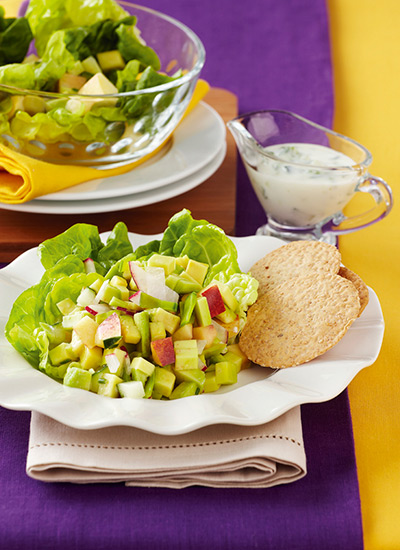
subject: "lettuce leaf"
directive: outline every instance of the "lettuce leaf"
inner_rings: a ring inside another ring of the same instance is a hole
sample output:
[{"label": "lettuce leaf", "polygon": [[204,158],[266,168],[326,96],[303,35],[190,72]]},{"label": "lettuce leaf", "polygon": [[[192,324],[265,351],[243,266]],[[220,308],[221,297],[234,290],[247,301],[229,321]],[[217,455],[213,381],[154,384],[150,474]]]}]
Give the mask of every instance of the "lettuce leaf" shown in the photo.
[{"label": "lettuce leaf", "polygon": [[95,55],[100,52],[108,51],[117,49],[118,45],[118,30],[120,26],[128,26],[132,28],[136,25],[136,16],[130,16],[118,21],[114,21],[107,19],[98,22],[90,26],[83,26],[71,28],[64,31],[64,39],[67,49],[78,59],[82,60],[91,55]]},{"label": "lettuce leaf", "polygon": [[34,67],[30,64],[24,64],[15,63],[11,64],[4,65],[0,67],[0,84],[4,84],[21,88],[32,89],[36,89],[36,79]]},{"label": "lettuce leaf", "polygon": [[33,37],[28,20],[24,17],[16,18],[5,18],[4,16],[5,12],[3,7],[0,5],[0,65],[19,63],[23,61],[29,48],[30,42],[32,41]]},{"label": "lettuce leaf", "polygon": [[137,85],[137,77],[140,71],[140,62],[135,59],[128,61],[124,69],[117,71],[117,75],[116,86],[119,92],[126,92],[135,90]]},{"label": "lettuce leaf", "polygon": [[113,0],[30,0],[26,15],[35,38],[36,48],[39,56],[43,55],[48,41],[51,35],[57,30],[80,26],[89,26],[109,18],[115,22],[130,15]]},{"label": "lettuce leaf", "polygon": [[[121,101],[121,109],[128,119],[140,116],[143,120],[148,114],[150,121],[150,128],[146,128],[146,131],[153,128],[153,131],[157,131],[152,121],[153,109],[153,101],[158,93],[148,93],[128,98]],[[141,90],[154,87],[160,85],[170,82],[179,77],[181,75],[170,76],[156,72],[152,66],[148,66],[142,73],[136,84],[135,90]],[[156,107],[159,110],[165,109],[170,105],[177,90],[175,89],[168,92],[163,92],[160,100]]]},{"label": "lettuce leaf", "polygon": [[37,367],[40,359],[40,353],[34,333],[39,321],[37,317],[37,305],[39,301],[39,293],[40,283],[26,290],[18,297],[14,304],[5,328],[5,334],[8,340],[14,347],[32,366]]},{"label": "lettuce leaf", "polygon": [[133,59],[137,59],[145,66],[150,66],[157,72],[160,68],[160,61],[155,51],[144,43],[139,34],[137,28],[133,25],[129,26],[125,25],[120,25],[116,30],[118,37],[118,43],[117,47],[125,61]]},{"label": "lettuce leaf", "polygon": [[99,278],[103,279],[103,277],[97,273],[72,273],[70,275],[58,278],[52,279],[48,287],[48,291],[44,299],[39,317],[42,322],[53,325],[61,321],[62,317],[57,305],[57,303],[67,298],[69,298],[75,302],[83,288],[91,284]]},{"label": "lettuce leaf", "polygon": [[56,82],[66,73],[73,73],[79,61],[78,56],[70,52],[65,41],[66,35],[66,30],[58,30],[52,34],[48,42],[40,63],[35,68],[36,85],[38,89],[45,90],[52,90]]}]

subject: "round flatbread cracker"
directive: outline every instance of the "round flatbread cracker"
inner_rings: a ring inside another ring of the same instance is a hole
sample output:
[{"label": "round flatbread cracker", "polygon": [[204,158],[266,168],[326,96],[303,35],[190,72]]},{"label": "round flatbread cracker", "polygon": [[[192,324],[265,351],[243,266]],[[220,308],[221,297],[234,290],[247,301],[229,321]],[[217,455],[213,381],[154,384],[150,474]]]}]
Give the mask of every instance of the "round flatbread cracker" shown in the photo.
[{"label": "round flatbread cracker", "polygon": [[265,367],[284,368],[299,365],[309,361],[321,355],[339,342],[358,315],[360,307],[358,293],[353,283],[335,274],[315,274],[288,280],[267,292],[249,309],[246,323],[241,334],[239,344],[241,349],[252,362]]},{"label": "round flatbread cracker", "polygon": [[359,317],[369,302],[369,292],[367,286],[359,275],[353,272],[345,266],[341,266],[338,273],[339,275],[352,282],[355,286],[358,292],[360,302],[360,306]]},{"label": "round flatbread cracker", "polygon": [[274,286],[278,285],[291,278],[302,276],[307,272],[314,275],[319,273],[330,274],[337,274],[340,268],[341,256],[338,250],[335,246],[319,241],[293,241],[271,252],[254,264],[250,271],[251,275],[259,281],[259,296],[261,296]]}]

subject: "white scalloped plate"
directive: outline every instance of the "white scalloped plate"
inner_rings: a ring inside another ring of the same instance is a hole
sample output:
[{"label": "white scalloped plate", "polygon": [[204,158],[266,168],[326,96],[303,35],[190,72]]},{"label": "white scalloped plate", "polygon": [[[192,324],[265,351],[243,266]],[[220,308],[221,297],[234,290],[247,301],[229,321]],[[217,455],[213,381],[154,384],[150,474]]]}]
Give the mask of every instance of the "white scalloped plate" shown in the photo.
[{"label": "white scalloped plate", "polygon": [[[30,366],[12,347],[4,337],[4,328],[14,300],[25,289],[38,281],[43,271],[36,253],[36,249],[31,249],[23,254],[0,272],[0,405],[11,409],[38,411],[68,426],[80,429],[92,429],[121,425],[130,426],[165,435],[181,434],[212,424],[256,425],[271,421],[297,405],[327,401],[343,391],[360,370],[374,363],[380,351],[384,330],[384,323],[381,308],[375,292],[370,288],[370,301],[360,318],[355,321],[343,339],[330,351],[308,363],[297,367],[281,370],[270,376],[269,369],[254,367],[240,373],[238,383],[233,386],[227,386],[213,394],[204,394],[173,401],[111,399],[78,389],[65,387]],[[270,237],[252,236],[232,239],[238,250],[241,269],[245,272],[258,259],[268,252],[282,245],[283,241]],[[130,234],[134,247],[158,237]]]}]

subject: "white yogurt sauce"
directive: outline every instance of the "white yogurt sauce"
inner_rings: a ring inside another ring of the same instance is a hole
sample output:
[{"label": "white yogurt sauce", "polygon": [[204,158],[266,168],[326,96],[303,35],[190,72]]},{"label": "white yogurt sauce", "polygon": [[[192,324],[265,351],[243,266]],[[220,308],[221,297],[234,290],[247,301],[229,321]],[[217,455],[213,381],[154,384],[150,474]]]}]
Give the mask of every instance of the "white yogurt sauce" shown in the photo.
[{"label": "white yogurt sauce", "polygon": [[[341,211],[355,193],[360,174],[354,167],[355,163],[351,158],[331,148],[319,145],[304,143],[290,143],[269,146],[263,149],[269,154],[274,155],[279,161],[262,155],[258,155],[257,166],[251,166],[245,161],[246,170],[258,197],[267,214],[279,223],[299,227],[311,226],[330,218],[335,214]],[[349,167],[349,170],[333,170],[339,167]]]}]

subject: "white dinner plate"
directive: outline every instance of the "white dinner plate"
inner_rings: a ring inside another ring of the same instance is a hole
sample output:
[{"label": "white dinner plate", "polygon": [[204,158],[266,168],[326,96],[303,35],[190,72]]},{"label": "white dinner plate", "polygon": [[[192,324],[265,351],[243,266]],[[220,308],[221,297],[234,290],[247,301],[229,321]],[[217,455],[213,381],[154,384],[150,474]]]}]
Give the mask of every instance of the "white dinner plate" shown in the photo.
[{"label": "white dinner plate", "polygon": [[[374,363],[380,351],[384,329],[384,323],[379,301],[374,291],[370,289],[370,301],[363,313],[352,325],[342,340],[328,352],[304,365],[281,370],[268,377],[269,369],[254,367],[240,372],[237,385],[222,387],[218,392],[168,401],[121,398],[113,399],[78,389],[66,387],[30,366],[26,361],[5,339],[4,330],[13,302],[22,291],[39,280],[43,271],[37,256],[37,249],[31,249],[23,254],[0,272],[0,405],[11,409],[38,411],[66,425],[80,429],[95,429],[110,426],[126,425],[165,435],[185,433],[209,425],[217,424],[256,425],[270,421],[297,405],[327,401],[340,393],[360,370]],[[252,236],[232,239],[238,250],[241,269],[246,272],[255,261],[268,252],[282,245],[283,241],[270,237]],[[160,236],[130,234],[134,248]]]},{"label": "white dinner plate", "polygon": [[224,140],[222,145],[211,162],[192,175],[165,186],[159,188],[130,195],[95,200],[59,201],[44,201],[36,199],[26,203],[18,205],[0,205],[4,208],[11,210],[27,212],[51,214],[77,214],[98,213],[125,210],[130,208],[134,208],[156,203],[182,194],[196,187],[205,181],[215,173],[222,163],[226,154],[226,143]]},{"label": "white dinner plate", "polygon": [[226,131],[224,122],[220,116],[212,107],[207,104],[200,102],[196,107],[181,123],[176,129],[171,140],[157,155],[128,173],[96,180],[92,180],[57,192],[42,196],[39,200],[60,201],[93,200],[123,196],[159,188],[187,177],[199,171],[213,160],[225,141],[226,137]]}]

